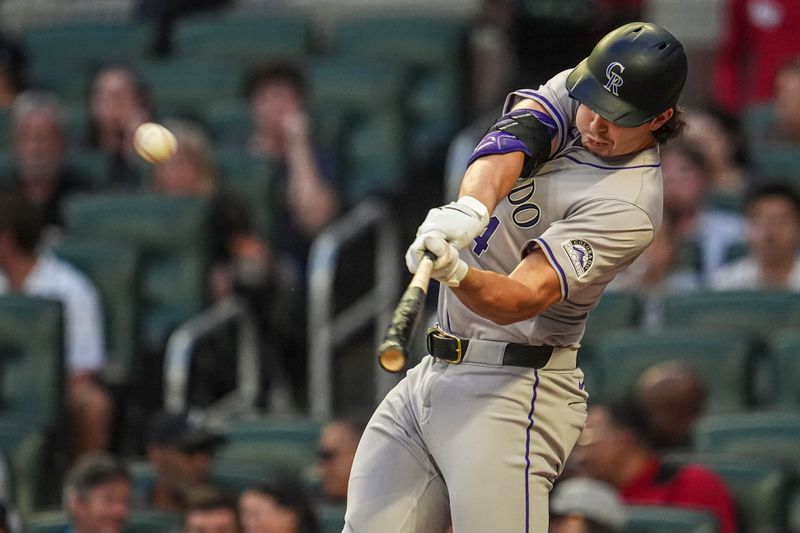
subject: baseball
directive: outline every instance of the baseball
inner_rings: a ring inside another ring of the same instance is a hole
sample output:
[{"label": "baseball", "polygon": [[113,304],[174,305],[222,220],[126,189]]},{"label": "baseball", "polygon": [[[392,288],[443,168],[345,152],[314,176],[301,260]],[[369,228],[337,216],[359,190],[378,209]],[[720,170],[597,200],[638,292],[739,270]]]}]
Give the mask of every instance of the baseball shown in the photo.
[{"label": "baseball", "polygon": [[156,123],[149,122],[141,125],[135,131],[133,144],[136,151],[144,160],[154,164],[162,162],[168,159],[175,153],[177,146],[177,142],[175,137],[168,129],[161,125]]}]

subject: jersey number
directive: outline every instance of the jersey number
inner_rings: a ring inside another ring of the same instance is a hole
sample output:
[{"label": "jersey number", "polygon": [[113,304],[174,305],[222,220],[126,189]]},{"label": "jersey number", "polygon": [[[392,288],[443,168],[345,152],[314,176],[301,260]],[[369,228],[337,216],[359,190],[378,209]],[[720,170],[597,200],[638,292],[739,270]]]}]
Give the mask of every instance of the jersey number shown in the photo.
[{"label": "jersey number", "polygon": [[489,221],[488,225],[482,234],[475,238],[474,240],[476,244],[473,250],[476,255],[481,255],[488,247],[488,242],[491,237],[499,226],[500,221],[496,216],[492,216]]}]

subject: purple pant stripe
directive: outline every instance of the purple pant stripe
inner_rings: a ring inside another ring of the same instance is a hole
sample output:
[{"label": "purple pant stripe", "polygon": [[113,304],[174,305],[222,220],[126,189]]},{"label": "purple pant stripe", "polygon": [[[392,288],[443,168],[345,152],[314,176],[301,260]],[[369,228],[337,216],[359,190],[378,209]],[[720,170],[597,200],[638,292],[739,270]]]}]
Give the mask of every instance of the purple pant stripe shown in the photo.
[{"label": "purple pant stripe", "polygon": [[529,482],[530,460],[530,451],[531,431],[534,425],[535,404],[537,396],[537,390],[539,382],[538,370],[534,368],[535,379],[533,387],[533,392],[530,410],[528,416],[529,424],[526,433],[526,442],[525,457],[526,461],[525,476],[525,533],[529,533],[530,518],[529,499]]}]

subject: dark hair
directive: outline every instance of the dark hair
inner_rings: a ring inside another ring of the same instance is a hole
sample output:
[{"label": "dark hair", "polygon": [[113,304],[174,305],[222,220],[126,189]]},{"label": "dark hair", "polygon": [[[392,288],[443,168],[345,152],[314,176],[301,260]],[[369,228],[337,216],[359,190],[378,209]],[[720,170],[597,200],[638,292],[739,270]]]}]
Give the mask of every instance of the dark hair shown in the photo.
[{"label": "dark hair", "polygon": [[702,152],[694,146],[682,140],[678,140],[667,147],[662,151],[662,156],[667,153],[676,153],[688,160],[691,165],[698,168],[704,175],[708,175],[710,170],[708,161]]},{"label": "dark hair", "polygon": [[777,70],[775,77],[776,80],[779,75],[785,73],[790,73],[800,75],[800,56],[794,55],[780,65]]},{"label": "dark hair", "polygon": [[358,441],[365,430],[370,419],[360,414],[351,414],[332,420],[332,423],[342,424],[347,427],[356,438]]},{"label": "dark hair", "polygon": [[11,233],[16,244],[27,253],[34,253],[38,244],[42,228],[42,218],[40,209],[35,206],[19,193],[11,192],[0,193],[0,231],[7,231]]},{"label": "dark hair", "polygon": [[709,116],[720,125],[725,134],[732,140],[734,151],[734,161],[740,165],[745,166],[748,161],[747,147],[742,130],[740,118],[728,112],[718,105],[711,103],[696,109],[696,114],[703,114]]},{"label": "dark hair", "polygon": [[279,506],[287,509],[293,512],[297,518],[298,533],[321,533],[321,530],[318,519],[311,504],[300,487],[294,482],[285,480],[280,482],[260,484],[246,489],[256,493],[273,499]]},{"label": "dark hair", "polygon": [[91,116],[91,99],[94,94],[96,83],[100,76],[110,71],[119,71],[124,73],[131,81],[133,85],[135,93],[141,104],[149,113],[153,113],[153,101],[151,95],[150,89],[143,76],[136,67],[130,64],[122,62],[110,62],[102,65],[93,71],[89,78],[86,95],[90,104],[87,109],[90,114],[88,125],[87,140],[90,146],[97,147],[99,142],[97,126]]},{"label": "dark hair", "polygon": [[100,486],[113,481],[121,480],[130,482],[130,474],[124,465],[110,454],[102,453],[90,453],[81,458],[67,473],[64,485],[64,498],[73,495],[80,499],[85,499],[91,491]]},{"label": "dark hair", "polygon": [[631,431],[639,442],[648,447],[652,446],[651,430],[647,415],[639,403],[633,399],[627,397],[604,404],[611,422],[617,428]]},{"label": "dark hair", "polygon": [[244,87],[245,96],[249,99],[257,92],[265,86],[275,83],[284,83],[293,87],[298,93],[303,101],[307,101],[308,95],[308,84],[302,71],[297,67],[290,63],[272,63],[258,66],[249,71],[246,76]]},{"label": "dark hair", "polygon": [[228,510],[232,512],[237,523],[239,522],[239,515],[236,501],[211,486],[206,486],[195,489],[188,494],[187,503],[183,516],[183,522],[185,527],[189,515],[194,512],[202,512],[218,510]]},{"label": "dark hair", "polygon": [[673,108],[674,112],[671,118],[659,128],[652,133],[659,144],[665,144],[671,140],[681,135],[686,127],[685,112],[682,107],[676,106]]},{"label": "dark hair", "polygon": [[4,71],[9,81],[17,92],[23,90],[25,86],[25,82],[23,74],[26,63],[26,59],[24,51],[18,43],[2,33],[0,33],[0,71]]},{"label": "dark hair", "polygon": [[776,182],[774,183],[769,183],[759,186],[749,193],[745,201],[744,210],[748,211],[754,203],[764,198],[771,197],[780,197],[789,201],[798,216],[800,216],[800,195],[795,188],[788,184]]}]

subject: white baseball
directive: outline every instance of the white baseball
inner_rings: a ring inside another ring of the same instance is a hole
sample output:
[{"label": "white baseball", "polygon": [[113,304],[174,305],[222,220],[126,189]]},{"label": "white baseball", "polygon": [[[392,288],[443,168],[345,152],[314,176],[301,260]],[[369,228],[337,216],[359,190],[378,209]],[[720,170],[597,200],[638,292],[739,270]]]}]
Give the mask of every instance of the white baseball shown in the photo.
[{"label": "white baseball", "polygon": [[177,148],[177,141],[175,137],[168,129],[161,125],[156,123],[149,122],[140,125],[135,132],[133,142],[136,152],[144,159],[149,162],[154,164],[162,162],[170,158],[175,152]]}]

